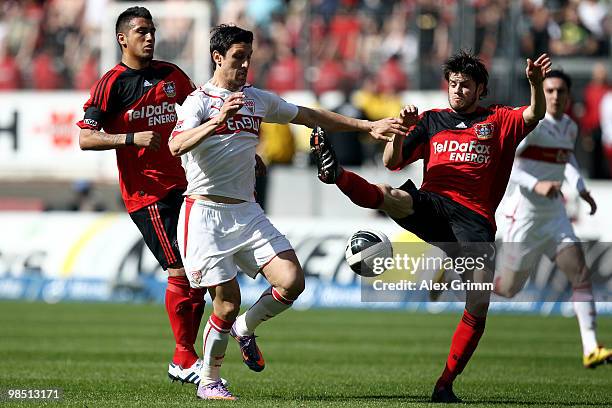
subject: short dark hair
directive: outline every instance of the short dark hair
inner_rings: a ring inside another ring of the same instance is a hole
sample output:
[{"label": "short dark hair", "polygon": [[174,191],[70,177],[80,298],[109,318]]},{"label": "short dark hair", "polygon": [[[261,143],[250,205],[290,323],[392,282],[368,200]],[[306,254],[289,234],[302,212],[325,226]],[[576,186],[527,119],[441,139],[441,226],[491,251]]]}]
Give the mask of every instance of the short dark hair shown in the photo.
[{"label": "short dark hair", "polygon": [[483,62],[479,57],[467,50],[460,50],[459,52],[451,56],[443,65],[444,77],[448,81],[451,73],[459,73],[467,75],[478,84],[483,84],[484,88],[480,97],[483,98],[487,96],[488,92],[488,72]]},{"label": "short dark hair", "polygon": [[116,24],[116,34],[121,32],[125,33],[126,29],[133,18],[143,18],[149,20],[153,20],[152,16],[148,9],[139,6],[135,6],[127,9],[121,13],[117,19]]},{"label": "short dark hair", "polygon": [[[224,57],[233,44],[242,43],[253,44],[253,32],[246,30],[234,25],[222,24],[215,27],[211,30],[210,49],[211,60],[214,51],[218,52]],[[215,62],[213,59],[213,70],[217,68]]]},{"label": "short dark hair", "polygon": [[545,75],[545,79],[550,78],[559,78],[563,80],[566,84],[568,91],[571,90],[572,82],[570,76],[563,71],[559,69],[554,69],[556,70],[552,70]]}]

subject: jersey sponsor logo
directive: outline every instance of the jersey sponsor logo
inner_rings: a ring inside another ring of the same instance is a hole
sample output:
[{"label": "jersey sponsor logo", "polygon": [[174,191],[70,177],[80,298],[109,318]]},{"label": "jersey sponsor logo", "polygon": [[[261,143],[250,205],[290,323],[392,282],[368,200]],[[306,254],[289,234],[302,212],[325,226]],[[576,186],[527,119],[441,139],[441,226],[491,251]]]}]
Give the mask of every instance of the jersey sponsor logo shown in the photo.
[{"label": "jersey sponsor logo", "polygon": [[176,87],[174,81],[168,81],[170,82],[165,82],[163,85],[163,89],[167,96],[171,98],[176,96]]},{"label": "jersey sponsor logo", "polygon": [[237,114],[232,117],[228,118],[223,126],[219,127],[216,131],[217,134],[221,134],[236,133],[243,131],[257,135],[259,135],[260,126],[262,119],[261,117]]},{"label": "jersey sponsor logo", "polygon": [[175,111],[175,107],[174,103],[165,101],[160,105],[150,105],[144,106],[136,110],[131,109],[127,111],[128,119],[131,122],[135,120],[146,119],[148,126],[153,126],[161,124],[174,123],[176,122],[177,118]]},{"label": "jersey sponsor logo", "polygon": [[475,131],[476,135],[479,140],[486,140],[492,138],[494,133],[494,124],[492,123],[482,123],[480,124],[476,124],[475,127]]},{"label": "jersey sponsor logo", "polygon": [[255,114],[255,101],[252,99],[245,99],[244,104],[245,107],[253,114]]},{"label": "jersey sponsor logo", "polygon": [[433,149],[435,154],[449,153],[449,161],[460,162],[488,163],[490,160],[491,150],[491,146],[480,144],[475,140],[468,142],[460,142],[453,140],[447,140],[441,143],[437,142],[433,142]]}]

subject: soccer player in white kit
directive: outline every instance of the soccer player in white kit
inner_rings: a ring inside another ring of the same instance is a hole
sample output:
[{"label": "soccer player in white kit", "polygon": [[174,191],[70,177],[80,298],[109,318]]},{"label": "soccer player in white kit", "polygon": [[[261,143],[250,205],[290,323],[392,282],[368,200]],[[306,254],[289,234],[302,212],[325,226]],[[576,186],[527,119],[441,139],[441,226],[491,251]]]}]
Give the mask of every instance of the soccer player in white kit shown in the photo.
[{"label": "soccer player in white kit", "polygon": [[[407,130],[399,119],[389,118],[374,122],[354,119],[320,109],[312,109],[288,103],[276,95],[247,85],[246,80],[252,52],[253,33],[232,25],[219,25],[212,30],[210,50],[215,71],[212,79],[188,96],[182,106],[177,106],[178,121],[169,143],[172,154],[181,157],[188,183],[178,225],[178,241],[186,272],[193,288],[208,288],[213,302],[213,311],[204,330],[203,364],[197,396],[203,399],[235,399],[220,379],[220,370],[230,334],[239,342],[245,365],[255,371],[262,371],[266,365],[256,343],[254,332],[258,325],[289,308],[304,289],[304,275],[296,255],[287,239],[271,224],[254,198],[255,172],[255,150],[258,143],[261,122],[294,123],[313,128],[318,125],[337,130],[352,130],[368,132],[374,139],[391,140],[386,134],[404,134]],[[240,290],[236,279],[237,267],[252,278],[261,273],[271,285],[245,313],[239,316]]]},{"label": "soccer player in white kit", "polygon": [[573,151],[578,132],[577,124],[564,112],[568,103],[571,84],[571,78],[562,71],[552,70],[546,77],[543,84],[546,100],[547,112],[545,117],[538,125],[519,145],[510,180],[515,187],[504,207],[505,223],[502,236],[504,243],[500,276],[495,279],[495,293],[505,297],[512,297],[521,290],[530,274],[542,255],[549,257],[570,280],[573,291],[572,301],[579,325],[583,346],[583,363],[585,367],[592,368],[612,360],[612,350],[600,346],[596,339],[596,311],[590,276],[579,241],[574,232],[563,202],[560,190],[564,178],[579,191],[580,197],[590,205],[592,216],[597,210],[596,204],[585,186]]}]

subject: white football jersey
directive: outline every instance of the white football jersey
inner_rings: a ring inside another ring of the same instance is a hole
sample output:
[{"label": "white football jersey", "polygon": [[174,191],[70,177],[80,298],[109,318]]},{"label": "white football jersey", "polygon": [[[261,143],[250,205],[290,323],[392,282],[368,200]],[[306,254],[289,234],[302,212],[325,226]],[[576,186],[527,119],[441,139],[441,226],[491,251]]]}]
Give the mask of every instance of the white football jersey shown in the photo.
[{"label": "white football jersey", "polygon": [[[214,133],[189,152],[181,156],[182,164],[185,170],[188,186],[185,194],[216,195],[250,201],[254,201],[255,169],[255,157],[261,122],[288,123],[297,115],[298,109],[296,105],[288,103],[275,94],[246,85],[241,90],[245,95],[245,105],[222,126],[218,127]],[[177,122],[173,135],[198,126],[219,114],[225,99],[234,92],[214,86],[209,82],[200,87],[187,97],[182,106],[177,106]]]},{"label": "white football jersey", "polygon": [[563,182],[567,178],[568,182],[580,191],[584,190],[584,184],[574,154],[574,148],[578,132],[578,128],[575,122],[568,116],[564,114],[562,118],[558,120],[547,113],[537,126],[518,146],[516,156],[511,175],[509,188],[513,190],[506,203],[504,211],[506,215],[511,215],[517,211],[524,213],[557,213],[565,211],[563,201],[559,198],[553,200],[536,194],[533,190],[536,183],[543,180]]}]

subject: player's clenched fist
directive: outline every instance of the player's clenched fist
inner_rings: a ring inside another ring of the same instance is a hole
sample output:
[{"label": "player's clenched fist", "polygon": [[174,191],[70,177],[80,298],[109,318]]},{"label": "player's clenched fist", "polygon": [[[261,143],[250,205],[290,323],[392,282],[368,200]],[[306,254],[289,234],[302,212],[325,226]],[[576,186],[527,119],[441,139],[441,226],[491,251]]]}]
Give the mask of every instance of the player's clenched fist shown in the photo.
[{"label": "player's clenched fist", "polygon": [[141,147],[150,149],[155,151],[159,149],[161,142],[161,136],[158,132],[150,131],[144,131],[142,132],[134,133],[134,145]]},{"label": "player's clenched fist", "polygon": [[236,114],[242,107],[244,104],[245,93],[241,92],[237,92],[229,95],[224,102],[220,110],[219,119],[221,122],[225,122],[229,118]]}]

